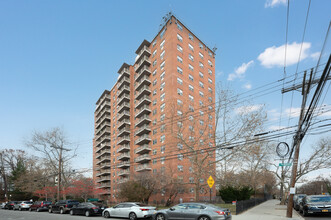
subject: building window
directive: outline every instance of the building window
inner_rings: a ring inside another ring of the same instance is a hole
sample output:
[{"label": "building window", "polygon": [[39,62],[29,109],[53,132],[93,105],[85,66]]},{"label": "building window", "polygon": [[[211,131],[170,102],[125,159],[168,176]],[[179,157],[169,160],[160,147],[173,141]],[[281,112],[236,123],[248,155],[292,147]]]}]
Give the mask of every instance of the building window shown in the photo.
[{"label": "building window", "polygon": [[203,116],[204,114],[204,112],[200,110],[199,111],[200,115]]},{"label": "building window", "polygon": [[165,135],[162,135],[160,138],[160,142],[163,143],[164,143],[165,139]]},{"label": "building window", "polygon": [[190,91],[194,91],[194,87],[191,85],[189,85],[189,89]]},{"label": "building window", "polygon": [[208,125],[210,129],[212,129],[212,125],[210,124]]},{"label": "building window", "polygon": [[162,95],[161,93],[160,100],[163,101],[164,101],[165,95],[165,93],[163,93]]},{"label": "building window", "polygon": [[193,51],[194,51],[194,47],[190,44],[188,44],[190,50]]},{"label": "building window", "polygon": [[208,97],[208,101],[211,102],[212,102],[212,97]]},{"label": "building window", "polygon": [[183,166],[182,165],[178,165],[177,167],[179,172],[180,170],[182,173],[183,169]]},{"label": "building window", "polygon": [[162,114],[160,117],[160,121],[164,121],[165,117],[165,114]]},{"label": "building window", "polygon": [[194,97],[191,95],[189,95],[189,100],[193,102],[194,101]]},{"label": "building window", "polygon": [[155,86],[157,83],[157,79],[154,80],[152,85]]},{"label": "building window", "polygon": [[202,88],[204,88],[204,84],[200,81],[199,82],[199,86]]},{"label": "building window", "polygon": [[202,79],[204,76],[205,75],[201,72],[199,72],[199,75]]},{"label": "building window", "polygon": [[177,84],[178,82],[181,86],[183,84],[183,80],[177,77]]},{"label": "building window", "polygon": [[156,75],[157,71],[157,69],[155,69],[152,74],[154,77]]},{"label": "building window", "polygon": [[189,136],[189,141],[194,142],[194,138],[195,139],[193,136]]},{"label": "building window", "polygon": [[211,94],[213,92],[211,88],[209,87],[208,86],[208,90]]},{"label": "building window", "polygon": [[202,97],[204,97],[204,93],[201,91],[199,91],[199,95]]},{"label": "building window", "polygon": [[182,100],[178,99],[177,100],[177,105],[182,105],[183,104]]},{"label": "building window", "polygon": [[200,49],[204,49],[204,48],[203,44],[199,42],[199,45]]},{"label": "building window", "polygon": [[163,61],[160,66],[160,69],[163,70],[165,66],[165,61]]},{"label": "building window", "polygon": [[209,56],[212,57],[213,56],[212,52],[208,51]]},{"label": "building window", "polygon": [[194,80],[193,76],[189,74],[189,80],[194,81]]},{"label": "building window", "polygon": [[163,132],[165,131],[165,124],[162,124],[160,128],[160,131]]},{"label": "building window", "polygon": [[210,60],[209,61],[208,59],[208,63],[212,68],[213,64]]},{"label": "building window", "polygon": [[163,112],[165,108],[165,103],[163,103],[160,107],[161,112]]},{"label": "building window", "polygon": [[177,34],[177,38],[181,43],[183,40],[183,39],[181,35]]},{"label": "building window", "polygon": [[211,84],[214,82],[209,78],[208,77],[208,82]]},{"label": "building window", "polygon": [[153,47],[156,45],[157,41],[156,39],[153,43]]},{"label": "building window", "polygon": [[154,109],[153,111],[153,115],[156,115],[157,111],[157,109]]},{"label": "building window", "polygon": [[182,116],[183,115],[182,111],[178,110],[177,109],[177,114],[178,116]]},{"label": "building window", "polygon": [[211,110],[214,108],[210,105],[209,107],[208,105],[208,109]]},{"label": "building window", "polygon": [[157,129],[153,129],[153,135],[157,134]]},{"label": "building window", "polygon": [[199,104],[200,106],[204,106],[203,101],[199,100]]},{"label": "building window", "polygon": [[182,53],[183,51],[182,47],[179,45],[177,45],[177,50]]},{"label": "building window", "polygon": [[194,188],[190,188],[190,193],[194,193]]},{"label": "building window", "polygon": [[204,57],[202,53],[200,52],[199,51],[199,55],[202,60]]},{"label": "building window", "polygon": [[189,105],[189,110],[192,112],[194,112],[194,107],[191,105]]},{"label": "building window", "polygon": [[157,103],[157,99],[154,99],[153,101],[153,105],[154,107]]},{"label": "building window", "polygon": [[164,153],[165,151],[165,145],[161,146],[161,153]]},{"label": "building window", "polygon": [[[194,183],[194,178],[192,177],[189,178],[189,183]],[[190,168],[191,168],[191,167],[190,166]]]},{"label": "building window", "polygon": [[180,128],[183,126],[183,123],[179,121],[177,123],[177,127]]},{"label": "building window", "polygon": [[165,27],[160,34],[160,38],[162,39],[165,33],[166,29]]},{"label": "building window", "polygon": [[153,90],[153,95],[154,97],[157,93],[157,89]]},{"label": "building window", "polygon": [[204,68],[204,67],[203,63],[199,62],[199,66],[202,68]]},{"label": "building window", "polygon": [[193,168],[191,167],[189,167],[189,172],[192,173],[193,173]]},{"label": "building window", "polygon": [[165,40],[163,40],[160,44],[160,49],[163,50],[164,48]]},{"label": "building window", "polygon": [[178,73],[183,74],[183,70],[179,67],[177,67],[177,71]]},{"label": "building window", "polygon": [[162,74],[161,72],[160,79],[162,82],[164,79],[165,73],[164,71]]},{"label": "building window", "polygon": [[195,120],[193,119],[195,118],[191,115],[187,118],[191,121]]},{"label": "building window", "polygon": [[189,54],[188,56],[191,61],[194,61],[194,59],[193,55]]},{"label": "building window", "polygon": [[160,162],[161,160],[161,164],[164,164],[165,158],[166,157],[161,157]]},{"label": "building window", "polygon": [[208,69],[209,76],[210,75],[212,75],[212,70]]},{"label": "building window", "polygon": [[194,69],[194,68],[190,63],[189,65],[189,69],[193,71]]},{"label": "building window", "polygon": [[182,154],[178,154],[178,160],[182,161],[184,156]]},{"label": "building window", "polygon": [[153,159],[153,164],[156,164],[157,163],[157,159]]},{"label": "building window", "polygon": [[183,95],[183,91],[181,89],[177,88],[177,94],[182,96]]},{"label": "building window", "polygon": [[152,66],[153,64],[153,67],[157,65],[157,60],[156,59],[154,60]]},{"label": "building window", "polygon": [[160,55],[160,59],[163,60],[164,59],[165,49]]},{"label": "building window", "polygon": [[194,39],[193,35],[190,33],[189,34],[189,39],[193,41]]},{"label": "building window", "polygon": [[177,56],[177,60],[178,62],[183,63],[183,59],[179,56]]},{"label": "building window", "polygon": [[183,28],[177,21],[177,27],[181,32],[183,29]]},{"label": "building window", "polygon": [[156,125],[157,121],[155,118],[152,123],[154,125]]},{"label": "building window", "polygon": [[157,53],[157,49],[155,50],[154,51],[152,55],[152,58],[155,57],[156,53]]},{"label": "building window", "polygon": [[190,124],[189,129],[190,131],[194,131],[194,127],[191,125]]},{"label": "building window", "polygon": [[165,82],[163,82],[162,84],[161,82],[160,90],[162,91],[163,90],[165,86]]},{"label": "building window", "polygon": [[178,149],[182,150],[183,148],[183,144],[179,143],[177,145]]},{"label": "building window", "polygon": [[154,139],[153,141],[153,145],[157,144],[157,139]]},{"label": "building window", "polygon": [[208,117],[211,121],[213,117],[212,116],[212,115],[208,115]]}]

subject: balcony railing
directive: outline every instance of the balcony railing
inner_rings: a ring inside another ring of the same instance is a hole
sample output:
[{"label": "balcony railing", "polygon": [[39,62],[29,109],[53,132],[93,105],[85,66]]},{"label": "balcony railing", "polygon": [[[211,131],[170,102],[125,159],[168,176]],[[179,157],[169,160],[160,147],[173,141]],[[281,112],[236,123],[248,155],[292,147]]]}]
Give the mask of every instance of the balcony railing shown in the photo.
[{"label": "balcony railing", "polygon": [[145,125],[141,127],[137,130],[136,129],[135,135],[138,135],[139,136],[143,134],[148,133],[152,130],[151,129],[149,125]]},{"label": "balcony railing", "polygon": [[120,113],[124,110],[129,110],[130,109],[130,105],[128,103],[124,103],[121,105],[119,105],[118,109],[118,113]]},{"label": "balcony railing", "polygon": [[142,155],[136,158],[135,161],[136,162],[143,163],[151,160],[151,156],[147,154],[143,154],[145,155]]},{"label": "balcony railing", "polygon": [[123,93],[125,94],[126,92],[126,94],[130,93],[130,87],[125,85],[121,87],[122,88],[118,90],[119,94],[118,93],[119,98]]},{"label": "balcony railing", "polygon": [[129,135],[130,133],[130,127],[129,126],[125,126],[127,127],[123,127],[122,129],[119,129],[118,137],[124,136],[125,135]]},{"label": "balcony railing", "polygon": [[135,69],[136,72],[140,72],[139,71],[144,65],[148,65],[148,67],[151,63],[148,57],[147,56],[143,56],[139,59],[141,60],[136,64]]},{"label": "balcony railing", "polygon": [[145,114],[150,114],[151,112],[149,105],[142,105],[144,106],[140,106],[139,111],[135,116],[137,118],[138,118]]},{"label": "balcony railing", "polygon": [[129,178],[123,178],[119,180],[118,183],[121,184],[126,182],[129,181]]},{"label": "balcony railing", "polygon": [[140,145],[148,143],[151,141],[150,135],[144,134],[146,135],[143,135],[135,141],[136,146],[137,145]]},{"label": "balcony railing", "polygon": [[139,165],[135,168],[135,172],[136,170],[138,172],[151,170],[151,166],[148,164],[141,164],[143,165]]},{"label": "balcony railing", "polygon": [[125,126],[129,126],[131,124],[130,120],[126,119],[125,119],[121,121],[120,122],[118,126],[118,129],[120,129]]},{"label": "balcony railing", "polygon": [[117,158],[117,160],[126,160],[130,158],[130,153],[128,152],[126,153],[121,153]]},{"label": "balcony railing", "polygon": [[125,161],[118,163],[118,168],[125,168],[130,167],[130,161]]},{"label": "balcony railing", "polygon": [[130,145],[128,144],[124,145],[120,145],[122,146],[117,149],[117,153],[120,153],[130,151]]},{"label": "balcony railing", "polygon": [[126,110],[124,111],[120,114],[118,116],[118,120],[120,121],[125,118],[129,118],[130,116],[130,112]]},{"label": "balcony railing", "polygon": [[145,75],[149,76],[151,73],[150,68],[146,66],[144,66],[144,67],[140,69],[136,76],[135,80],[138,81],[139,81],[141,77]]},{"label": "balcony railing", "polygon": [[138,93],[135,98],[138,99],[140,99],[142,95],[150,95],[151,93],[149,86],[145,85],[138,91],[137,91]]},{"label": "balcony railing", "polygon": [[143,145],[135,149],[135,153],[140,154],[144,154],[149,152],[150,150],[151,152],[151,148],[150,145],[146,144],[144,145]]},{"label": "balcony railing", "polygon": [[136,124],[137,127],[139,127],[146,123],[150,123],[151,121],[150,117],[148,115],[144,115],[144,116],[140,118],[140,119]]},{"label": "balcony railing", "polygon": [[147,95],[142,96],[139,100],[138,105],[137,103],[136,108],[140,108],[141,105],[147,105],[151,103],[151,98]]},{"label": "balcony railing", "polygon": [[130,100],[130,96],[127,94],[122,95],[118,100],[118,103],[116,104],[120,105],[124,102],[129,102]]},{"label": "balcony railing", "polygon": [[145,45],[140,49],[140,50],[138,54],[137,53],[138,60],[137,58],[136,62],[140,62],[139,61],[142,56],[142,55],[147,56],[149,57],[151,54],[151,49]]},{"label": "balcony railing", "polygon": [[130,84],[130,78],[129,78],[125,76],[123,78],[119,80],[117,85],[119,90],[120,90],[122,86],[126,85],[129,86]]},{"label": "balcony railing", "polygon": [[125,136],[121,138],[119,138],[118,143],[118,144],[122,145],[120,144],[128,144],[130,141],[130,137],[129,136]]},{"label": "balcony railing", "polygon": [[138,90],[140,90],[141,86],[146,85],[150,85],[151,83],[151,82],[148,76],[144,75],[146,76],[144,76],[137,82],[135,90],[136,88],[136,92]]},{"label": "balcony railing", "polygon": [[126,176],[130,174],[130,170],[128,169],[124,169],[126,170],[121,170],[118,172],[118,176]]}]

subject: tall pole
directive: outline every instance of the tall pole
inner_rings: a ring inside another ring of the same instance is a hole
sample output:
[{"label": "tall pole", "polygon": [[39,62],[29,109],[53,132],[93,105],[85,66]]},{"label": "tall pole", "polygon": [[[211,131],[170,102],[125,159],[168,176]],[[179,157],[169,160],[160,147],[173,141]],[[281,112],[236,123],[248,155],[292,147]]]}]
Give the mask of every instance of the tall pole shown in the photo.
[{"label": "tall pole", "polygon": [[57,195],[57,201],[61,200],[60,199],[61,185],[61,176],[62,170],[61,172],[62,162],[62,152],[63,148],[61,147],[60,146],[59,159],[58,174],[58,180]]},{"label": "tall pole", "polygon": [[[309,94],[309,89],[310,85],[308,83],[307,87],[305,83],[306,79],[306,71],[305,71],[303,79],[302,90],[302,97],[303,95],[301,108],[297,134],[296,134],[294,142],[295,151],[293,160],[292,173],[290,184],[290,188],[294,188],[296,180],[297,172],[298,161],[300,149],[301,141],[303,137],[301,128],[303,121],[305,110],[306,103],[308,92]],[[290,193],[288,201],[287,209],[287,213],[286,215],[287,217],[292,218],[293,210],[293,198],[294,194]]]}]

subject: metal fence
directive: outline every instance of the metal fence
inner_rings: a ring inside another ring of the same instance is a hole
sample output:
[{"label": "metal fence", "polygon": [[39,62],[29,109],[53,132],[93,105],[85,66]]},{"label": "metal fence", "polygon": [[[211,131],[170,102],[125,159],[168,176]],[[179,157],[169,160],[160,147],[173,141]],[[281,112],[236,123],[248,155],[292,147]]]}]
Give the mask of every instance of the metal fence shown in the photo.
[{"label": "metal fence", "polygon": [[236,214],[239,214],[243,212],[244,211],[248,210],[250,208],[260,204],[265,201],[271,198],[267,197],[263,197],[265,198],[255,198],[247,200],[237,201],[236,204]]}]

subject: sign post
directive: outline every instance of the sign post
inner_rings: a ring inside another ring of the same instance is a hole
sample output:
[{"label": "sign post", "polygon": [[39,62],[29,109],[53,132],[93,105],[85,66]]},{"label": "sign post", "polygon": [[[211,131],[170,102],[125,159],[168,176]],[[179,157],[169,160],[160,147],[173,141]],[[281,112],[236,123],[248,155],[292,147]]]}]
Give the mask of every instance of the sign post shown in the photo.
[{"label": "sign post", "polygon": [[211,194],[212,188],[214,184],[214,178],[213,180],[212,176],[210,176],[207,181],[208,184],[210,188],[210,203],[211,201]]}]

